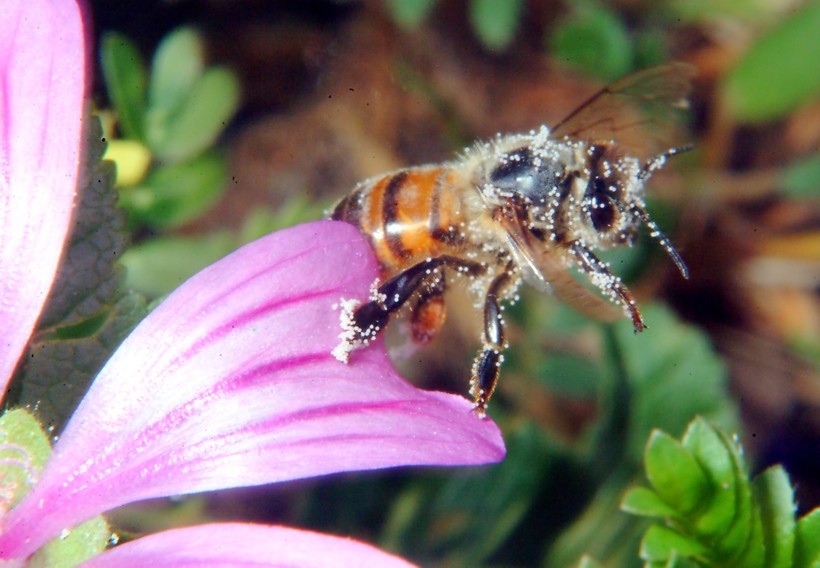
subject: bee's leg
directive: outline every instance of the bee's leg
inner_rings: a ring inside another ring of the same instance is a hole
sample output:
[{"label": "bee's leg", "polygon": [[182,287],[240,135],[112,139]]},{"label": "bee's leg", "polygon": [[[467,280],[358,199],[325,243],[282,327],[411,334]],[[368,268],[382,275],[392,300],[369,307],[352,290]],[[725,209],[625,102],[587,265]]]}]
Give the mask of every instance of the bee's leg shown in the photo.
[{"label": "bee's leg", "polygon": [[446,281],[444,273],[439,273],[434,281],[430,283],[426,289],[422,290],[411,314],[411,328],[413,340],[417,345],[427,345],[437,334],[443,326],[446,315],[446,306],[444,300],[444,294],[446,286]]},{"label": "bee's leg", "polygon": [[589,275],[592,282],[600,289],[602,293],[621,304],[627,311],[631,319],[636,333],[642,331],[646,327],[636,302],[630,291],[623,283],[620,278],[614,275],[607,264],[602,261],[588,248],[578,241],[573,241],[570,245],[570,249],[581,268]]},{"label": "bee's leg", "polygon": [[422,261],[391,278],[376,290],[375,298],[369,302],[359,306],[349,315],[344,310],[342,315],[343,325],[342,343],[333,354],[340,360],[346,361],[350,351],[373,340],[387,324],[391,314],[399,310],[428,277],[444,266],[451,266],[459,270],[470,273],[477,273],[484,269],[480,265],[447,256],[441,256]]},{"label": "bee's leg", "polygon": [[503,356],[501,352],[507,347],[504,335],[504,323],[499,304],[499,296],[502,289],[510,281],[511,265],[491,282],[484,304],[484,318],[483,345],[473,365],[472,371],[470,392],[474,399],[474,409],[477,415],[483,418],[486,413],[486,407],[495,389],[499,377]]}]

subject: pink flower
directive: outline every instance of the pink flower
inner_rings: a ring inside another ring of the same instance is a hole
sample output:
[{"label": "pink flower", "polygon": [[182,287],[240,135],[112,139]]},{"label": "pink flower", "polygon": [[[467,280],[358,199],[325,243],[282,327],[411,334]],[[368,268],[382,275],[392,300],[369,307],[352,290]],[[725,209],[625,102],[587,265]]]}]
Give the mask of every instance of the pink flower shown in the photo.
[{"label": "pink flower", "polygon": [[[471,404],[459,396],[421,391],[404,382],[393,369],[380,342],[358,353],[349,366],[330,356],[339,332],[337,303],[343,298],[365,298],[376,273],[375,261],[362,237],[350,226],[326,220],[275,233],[246,246],[192,277],[150,314],[124,342],[102,370],[62,434],[34,488],[1,519],[0,558],[23,560],[65,530],[112,508],[141,499],[274,482],[345,471],[412,465],[480,464],[501,460],[505,451],[497,426],[470,413]],[[83,24],[76,4],[58,0],[5,0],[0,9],[0,108],[3,138],[0,142],[0,338],[0,376],[6,385],[32,330],[52,280],[68,224],[76,180],[83,93]],[[170,531],[127,543],[90,560],[92,566],[177,565],[181,563],[337,565],[406,565],[403,561],[360,543],[293,529],[225,523]]]}]

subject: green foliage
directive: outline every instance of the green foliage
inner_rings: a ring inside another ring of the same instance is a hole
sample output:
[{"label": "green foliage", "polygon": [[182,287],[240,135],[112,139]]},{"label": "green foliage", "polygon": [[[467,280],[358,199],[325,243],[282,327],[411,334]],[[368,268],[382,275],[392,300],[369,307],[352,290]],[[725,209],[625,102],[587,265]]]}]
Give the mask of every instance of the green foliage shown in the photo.
[{"label": "green foliage", "polygon": [[99,160],[105,148],[98,121],[90,118],[84,122],[89,126],[85,136],[83,163],[72,231],[66,246],[51,293],[38,322],[31,341],[14,378],[11,392],[7,401],[36,408],[38,417],[46,424],[58,430],[72,412],[92,380],[109,356],[145,313],[145,302],[139,295],[123,292],[124,271],[119,262],[126,245],[122,212],[117,207],[117,196],[113,184],[112,163]]},{"label": "green foliage", "polygon": [[411,30],[417,28],[430,12],[435,5],[435,0],[386,0],[386,6],[391,17],[399,26],[407,30]]},{"label": "green foliage", "polygon": [[550,55],[557,60],[578,68],[589,74],[607,81],[612,81],[626,74],[632,67],[635,56],[630,38],[625,25],[621,18],[607,6],[590,3],[574,11],[558,25],[549,38]]},{"label": "green foliage", "polygon": [[794,163],[789,166],[785,172],[783,180],[783,187],[784,191],[788,196],[796,198],[817,198],[820,194],[820,154],[816,154],[803,160]]},{"label": "green foliage", "polygon": [[310,202],[302,195],[289,200],[274,212],[258,208],[251,213],[238,233],[225,230],[198,236],[160,236],[128,248],[121,260],[127,271],[127,287],[153,298],[166,295],[195,273],[241,246],[276,230],[321,217],[322,207]]},{"label": "green foliage", "polygon": [[753,44],[749,50],[733,69],[726,76],[723,88],[727,106],[737,120],[751,123],[781,118],[802,104],[820,95],[820,67],[815,59],[820,51],[820,2],[809,2],[788,18],[784,20]]},{"label": "green foliage", "polygon": [[[17,504],[31,489],[36,483],[51,452],[49,441],[38,420],[30,413],[20,408],[3,413],[0,417],[0,478],[2,482],[4,503],[9,509]],[[68,531],[42,548],[27,562],[27,566],[52,566],[69,567],[78,565],[85,560],[103,551],[108,544],[111,532],[103,517],[96,517]]]},{"label": "green foliage", "polygon": [[492,50],[503,50],[511,43],[519,26],[524,7],[524,0],[471,0],[468,10],[469,21],[475,33],[484,46]]},{"label": "green foliage", "polygon": [[102,38],[100,50],[101,64],[104,79],[111,103],[119,114],[120,128],[124,137],[133,140],[144,140],[145,132],[144,121],[147,86],[147,71],[141,55],[135,45],[124,35],[111,31]]},{"label": "green foliage", "polygon": [[770,468],[751,481],[741,448],[736,440],[703,418],[696,418],[688,427],[680,442],[657,429],[651,434],[644,455],[647,475],[651,488],[639,487],[631,489],[622,500],[622,509],[634,515],[664,520],[665,524],[654,524],[645,532],[640,549],[641,557],[649,567],[689,565],[700,566],[762,568],[815,567],[820,565],[820,510],[816,510],[797,522],[792,490],[787,474],[778,466]]},{"label": "green foliage", "polygon": [[[127,38],[115,33],[105,34],[101,44],[104,78],[111,102],[119,117],[123,136],[141,143],[154,159],[151,168],[137,187],[122,187],[122,206],[130,213],[131,221],[157,228],[171,228],[178,227],[198,217],[219,199],[226,186],[226,166],[222,157],[210,149],[237,110],[239,102],[239,83],[233,72],[221,67],[205,67],[203,40],[192,28],[180,28],[167,36],[161,43],[154,57],[149,75],[141,61],[137,49]],[[126,153],[117,158],[124,161],[130,159]]]}]

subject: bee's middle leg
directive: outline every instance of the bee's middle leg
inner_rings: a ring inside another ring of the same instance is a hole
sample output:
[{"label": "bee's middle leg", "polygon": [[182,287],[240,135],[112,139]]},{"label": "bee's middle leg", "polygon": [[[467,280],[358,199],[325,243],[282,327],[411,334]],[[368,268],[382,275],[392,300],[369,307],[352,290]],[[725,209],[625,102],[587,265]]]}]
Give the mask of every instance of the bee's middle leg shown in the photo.
[{"label": "bee's middle leg", "polygon": [[486,413],[486,407],[495,389],[500,373],[500,367],[503,361],[502,351],[507,347],[504,331],[504,322],[499,304],[500,293],[511,280],[511,265],[494,279],[489,288],[484,305],[484,316],[483,347],[477,356],[472,369],[471,384],[470,392],[474,399],[474,409],[477,415],[483,418]]}]

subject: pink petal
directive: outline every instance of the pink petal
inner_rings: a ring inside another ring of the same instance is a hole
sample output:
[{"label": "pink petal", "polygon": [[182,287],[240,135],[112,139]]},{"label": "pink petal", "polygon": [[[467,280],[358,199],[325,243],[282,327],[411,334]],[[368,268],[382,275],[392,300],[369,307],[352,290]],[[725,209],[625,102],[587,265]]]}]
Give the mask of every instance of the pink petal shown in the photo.
[{"label": "pink petal", "polygon": [[194,566],[249,567],[291,567],[334,568],[347,566],[389,568],[410,568],[412,564],[367,545],[353,540],[283,527],[246,524],[213,524],[161,532],[118,546],[83,563],[82,568],[141,568],[148,565],[153,568]]},{"label": "pink petal", "polygon": [[340,331],[337,303],[343,298],[365,298],[376,273],[373,255],[356,229],[340,222],[322,221],[285,230],[256,241],[199,273],[176,291],[133,332],[102,371],[65,430],[37,487],[10,515],[0,541],[0,555],[30,551],[60,531],[105,510],[140,499],[230,487],[254,485],[343,471],[410,465],[479,464],[501,460],[505,451],[497,426],[470,413],[471,404],[462,397],[416,390],[395,373],[380,342],[354,354],[350,366],[340,363],[330,355]]},{"label": "pink petal", "polygon": [[0,396],[4,392],[11,374],[28,339],[54,277],[57,264],[68,228],[77,175],[85,78],[83,26],[77,4],[63,0],[1,0],[0,8]]}]

